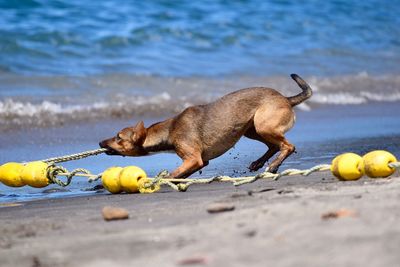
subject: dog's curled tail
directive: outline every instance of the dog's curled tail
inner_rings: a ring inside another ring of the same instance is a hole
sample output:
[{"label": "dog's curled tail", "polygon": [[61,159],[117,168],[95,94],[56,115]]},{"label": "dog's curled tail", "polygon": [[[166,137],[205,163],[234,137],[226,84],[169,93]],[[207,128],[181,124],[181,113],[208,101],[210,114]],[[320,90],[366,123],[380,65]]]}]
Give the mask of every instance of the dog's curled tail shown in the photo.
[{"label": "dog's curled tail", "polygon": [[290,74],[291,78],[296,82],[303,91],[300,93],[294,96],[288,97],[287,98],[292,106],[298,105],[312,96],[312,90],[310,86],[299,76],[296,74]]}]

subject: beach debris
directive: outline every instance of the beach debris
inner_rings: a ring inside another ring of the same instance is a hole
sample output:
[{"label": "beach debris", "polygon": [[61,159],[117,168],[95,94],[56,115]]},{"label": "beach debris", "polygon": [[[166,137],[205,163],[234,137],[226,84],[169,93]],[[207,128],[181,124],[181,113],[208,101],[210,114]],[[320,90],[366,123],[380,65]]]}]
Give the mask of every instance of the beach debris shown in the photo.
[{"label": "beach debris", "polygon": [[279,194],[287,194],[294,193],[294,190],[288,189],[283,189],[276,192]]},{"label": "beach debris", "polygon": [[188,257],[180,260],[176,263],[179,265],[183,265],[181,266],[188,265],[204,265],[208,264],[208,260],[207,257],[201,256],[191,256],[193,257]]},{"label": "beach debris", "polygon": [[233,211],[235,208],[236,207],[232,204],[228,203],[212,203],[214,204],[210,204],[207,208],[207,212],[212,213],[217,213],[229,211]]},{"label": "beach debris", "polygon": [[40,259],[36,256],[33,256],[32,261],[32,265],[30,266],[35,267],[39,267],[43,266],[41,263]]},{"label": "beach debris", "polygon": [[45,194],[55,193],[66,192],[70,192],[70,190],[63,188],[48,188],[50,189],[46,189],[41,192]]},{"label": "beach debris", "polygon": [[108,221],[115,220],[120,220],[127,219],[129,218],[129,214],[127,210],[123,208],[113,207],[109,206],[105,206],[102,210],[102,213],[104,220]]},{"label": "beach debris", "polygon": [[272,191],[277,189],[272,187],[271,187],[265,187],[267,188],[256,189],[250,190],[249,189],[248,194],[251,195],[255,193],[262,193]]},{"label": "beach debris", "polygon": [[339,210],[328,212],[321,215],[321,219],[326,220],[330,219],[334,219],[346,217],[355,217],[357,216],[357,212],[353,210],[345,209],[339,209]]},{"label": "beach debris", "polygon": [[95,185],[94,187],[85,188],[81,190],[83,191],[93,191],[100,192],[104,192],[105,189],[103,185],[101,184],[97,184],[99,185]]},{"label": "beach debris", "polygon": [[251,196],[249,193],[250,192],[247,192],[243,193],[234,193],[230,195],[230,198],[239,198]]},{"label": "beach debris", "polygon": [[257,231],[253,229],[254,230],[248,230],[244,232],[244,234],[245,236],[250,238],[254,237],[257,233]]}]

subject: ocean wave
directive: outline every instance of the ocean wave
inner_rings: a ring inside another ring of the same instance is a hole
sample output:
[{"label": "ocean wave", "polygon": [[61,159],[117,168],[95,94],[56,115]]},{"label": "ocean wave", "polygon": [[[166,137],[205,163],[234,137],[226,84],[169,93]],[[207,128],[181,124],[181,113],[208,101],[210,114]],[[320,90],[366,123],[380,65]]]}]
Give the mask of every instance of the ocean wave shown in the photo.
[{"label": "ocean wave", "polygon": [[32,126],[42,127],[60,125],[70,122],[77,122],[97,119],[126,118],[132,116],[160,116],[175,113],[189,106],[195,104],[181,99],[172,99],[170,95],[165,93],[149,97],[137,96],[119,96],[119,100],[108,102],[104,101],[81,104],[67,104],[44,101],[37,103],[24,102],[11,99],[0,101],[0,129],[4,130],[14,128]]},{"label": "ocean wave", "polygon": [[308,101],[312,103],[325,104],[334,104],[338,105],[338,104],[342,105],[351,104],[362,104],[367,102],[367,98],[366,100],[365,98],[360,96],[352,95],[349,93],[331,93],[325,94],[317,93],[313,95],[312,99]]},{"label": "ocean wave", "polygon": [[[290,96],[299,93],[300,89],[289,77],[261,77],[239,76],[216,79],[201,77],[192,77],[186,78],[120,74],[110,74],[99,76],[70,77],[66,76],[21,76],[8,74],[0,75],[0,129],[8,129],[26,126],[49,126],[88,120],[118,118],[164,116],[178,113],[186,107],[192,105],[210,102],[227,93],[242,88],[257,86],[266,86],[277,89],[285,95]],[[400,101],[400,75],[394,75],[372,76],[363,72],[356,75],[329,77],[303,77],[313,89],[314,95],[305,103],[298,106],[300,110],[308,111],[324,104],[341,105],[357,105],[372,102],[393,102]]]}]

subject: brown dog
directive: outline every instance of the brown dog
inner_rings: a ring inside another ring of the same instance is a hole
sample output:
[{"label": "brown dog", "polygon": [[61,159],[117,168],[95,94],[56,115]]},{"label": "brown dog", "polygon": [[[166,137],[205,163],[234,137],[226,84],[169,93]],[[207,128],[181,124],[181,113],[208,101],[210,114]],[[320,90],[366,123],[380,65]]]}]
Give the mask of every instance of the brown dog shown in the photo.
[{"label": "brown dog", "polygon": [[174,117],[145,128],[142,120],[135,126],[122,129],[115,137],[100,142],[100,147],[108,149],[107,155],[142,156],[155,152],[173,150],[183,161],[182,165],[172,172],[171,177],[182,178],[187,177],[207,165],[210,160],[223,154],[228,150],[243,136],[263,142],[269,148],[267,152],[248,167],[252,172],[259,169],[275,154],[280,151],[279,155],[269,166],[268,171],[275,173],[284,160],[295,151],[295,147],[286,140],[284,135],[293,125],[295,121],[295,115],[292,107],[311,97],[312,91],[309,85],[296,74],[290,75],[303,91],[296,96],[286,97],[273,89],[261,87],[242,89],[224,96],[216,101],[209,104],[190,107]]}]

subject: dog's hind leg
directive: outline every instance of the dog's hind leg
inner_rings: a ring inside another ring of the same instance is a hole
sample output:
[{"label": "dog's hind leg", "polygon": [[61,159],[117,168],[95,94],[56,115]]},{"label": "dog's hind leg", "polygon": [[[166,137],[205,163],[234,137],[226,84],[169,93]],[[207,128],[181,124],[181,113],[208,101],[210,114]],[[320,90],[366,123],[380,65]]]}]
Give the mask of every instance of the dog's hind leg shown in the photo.
[{"label": "dog's hind leg", "polygon": [[258,159],[250,164],[250,166],[248,167],[250,171],[256,171],[264,166],[267,161],[272,157],[279,151],[279,147],[273,144],[267,144],[268,148],[269,148],[267,152],[264,154]]},{"label": "dog's hind leg", "polygon": [[[273,173],[277,172],[279,167],[285,159],[291,155],[295,150],[295,146],[289,143],[286,139],[284,135],[294,124],[294,114],[291,108],[283,106],[275,109],[273,113],[270,107],[266,107],[262,108],[256,112],[254,119],[254,127],[257,134],[263,139],[266,144],[271,144],[276,148],[274,150],[279,149],[280,153],[279,154],[268,167],[268,171]],[[272,154],[272,152],[278,152],[273,150],[272,149],[271,153],[267,153],[262,157],[260,159],[266,158]]]},{"label": "dog's hind leg", "polygon": [[277,173],[278,169],[284,160],[292,154],[295,150],[295,146],[291,144],[283,137],[279,137],[273,141],[275,141],[279,146],[280,153],[277,157],[269,166],[267,170],[268,171],[272,173]]}]

